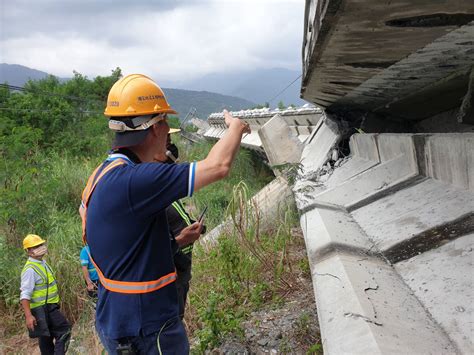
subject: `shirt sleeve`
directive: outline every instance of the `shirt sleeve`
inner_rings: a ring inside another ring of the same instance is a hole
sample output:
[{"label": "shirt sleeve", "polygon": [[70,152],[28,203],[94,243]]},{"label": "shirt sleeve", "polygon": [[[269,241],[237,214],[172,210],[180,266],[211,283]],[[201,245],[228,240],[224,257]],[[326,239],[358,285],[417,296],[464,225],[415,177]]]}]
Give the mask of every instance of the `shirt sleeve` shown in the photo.
[{"label": "shirt sleeve", "polygon": [[21,293],[20,296],[20,300],[21,300],[25,299],[30,300],[35,287],[36,281],[36,273],[32,268],[28,268],[22,273],[21,278],[21,284],[20,289]]},{"label": "shirt sleeve", "polygon": [[146,217],[153,216],[162,211],[174,201],[193,194],[195,178],[195,163],[172,164],[152,163],[143,163],[136,166],[128,184],[131,208],[136,215]]},{"label": "shirt sleeve", "polygon": [[80,262],[82,266],[88,266],[89,262],[89,257],[86,249],[85,247],[81,249],[80,256]]}]

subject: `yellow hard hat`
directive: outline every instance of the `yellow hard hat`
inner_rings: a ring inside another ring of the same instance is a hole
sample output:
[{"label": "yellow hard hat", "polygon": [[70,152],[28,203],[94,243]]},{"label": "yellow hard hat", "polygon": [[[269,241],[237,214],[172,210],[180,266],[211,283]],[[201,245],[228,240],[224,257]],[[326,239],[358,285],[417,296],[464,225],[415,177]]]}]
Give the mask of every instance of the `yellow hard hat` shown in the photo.
[{"label": "yellow hard hat", "polygon": [[23,243],[23,248],[26,249],[32,248],[45,243],[46,241],[41,238],[40,236],[33,234],[29,234],[24,238]]},{"label": "yellow hard hat", "polygon": [[170,128],[168,133],[170,134],[177,133],[181,131],[181,129],[177,128]]},{"label": "yellow hard hat", "polygon": [[115,83],[110,90],[107,101],[107,105],[104,114],[110,117],[126,117],[133,116],[152,115],[162,113],[167,113],[176,114],[177,112],[170,107],[161,88],[150,78],[141,74],[133,74],[123,77]]}]

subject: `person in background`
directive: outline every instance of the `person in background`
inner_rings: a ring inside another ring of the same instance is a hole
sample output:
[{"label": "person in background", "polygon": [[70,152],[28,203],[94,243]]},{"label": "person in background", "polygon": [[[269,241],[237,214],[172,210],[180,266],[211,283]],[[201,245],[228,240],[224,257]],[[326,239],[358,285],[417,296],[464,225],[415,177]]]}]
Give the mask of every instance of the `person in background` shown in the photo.
[{"label": "person in background", "polygon": [[98,279],[98,275],[96,270],[89,257],[90,250],[87,245],[81,249],[80,256],[80,260],[83,276],[85,280],[88,294],[90,298],[96,299],[97,297]]},{"label": "person in background", "polygon": [[71,326],[60,310],[59,300],[58,286],[52,270],[43,258],[47,252],[46,241],[39,236],[32,234],[28,234],[23,241],[23,246],[27,253],[28,257],[21,274],[21,291],[20,300],[26,319],[26,324],[31,338],[39,338],[39,347],[42,355],[60,355],[66,353],[70,337],[70,332]]},{"label": "person in background", "polygon": [[[197,227],[197,223],[190,216],[185,209],[182,203],[179,200],[172,203],[166,210],[169,228],[173,242],[174,262],[177,272],[176,288],[177,287],[179,307],[179,316],[183,319],[185,311],[187,296],[192,276],[191,270],[192,268],[192,254],[194,241],[198,239],[200,235],[206,233],[206,228],[204,224],[200,231]],[[167,146],[166,159],[163,163],[171,164],[178,163],[179,159],[179,152],[178,148],[171,140],[171,134],[179,132],[179,129],[170,128],[167,141]]]}]

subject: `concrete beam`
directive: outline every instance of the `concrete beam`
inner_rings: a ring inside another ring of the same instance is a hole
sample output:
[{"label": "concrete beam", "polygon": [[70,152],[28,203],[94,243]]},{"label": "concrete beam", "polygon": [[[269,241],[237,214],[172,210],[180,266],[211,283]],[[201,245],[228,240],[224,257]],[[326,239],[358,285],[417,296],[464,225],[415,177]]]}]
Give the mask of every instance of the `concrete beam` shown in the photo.
[{"label": "concrete beam", "polygon": [[415,295],[422,303],[424,307],[447,332],[460,351],[466,354],[474,354],[474,327],[473,323],[474,315],[474,288],[473,267],[474,257],[473,253],[474,245],[474,232],[448,243],[436,250],[432,250],[395,265],[395,267],[405,282],[413,291]]},{"label": "concrete beam", "polygon": [[333,148],[334,148],[342,137],[336,123],[328,118],[323,119],[325,120],[320,120],[305,143],[305,147],[302,153],[300,170],[298,173],[298,178],[293,189],[298,209],[303,210],[313,203],[312,195],[318,188],[320,184],[316,181],[320,169],[328,160]]},{"label": "concrete beam", "polygon": [[334,147],[341,138],[339,130],[336,123],[327,117],[319,123],[308,140],[301,156],[301,162],[304,172],[308,173],[317,171],[327,160],[332,148]]},{"label": "concrete beam", "polygon": [[300,220],[301,227],[306,240],[306,247],[309,259],[311,265],[315,265],[325,259],[332,256],[336,252],[343,252],[351,254],[358,255],[363,258],[368,256],[373,245],[362,230],[348,213],[342,210],[335,210],[320,208],[316,208],[301,215]]},{"label": "concrete beam", "polygon": [[395,0],[388,3],[372,0],[352,1],[330,0],[324,1],[308,0],[305,13],[305,36],[303,44],[303,67],[302,94],[305,99],[332,110],[351,110],[357,108],[409,120],[421,119],[458,106],[464,95],[467,82],[466,75],[460,75],[472,66],[474,55],[472,38],[474,29],[474,3],[467,1],[460,2],[456,0],[439,1],[417,0],[409,3],[403,0]]},{"label": "concrete beam", "polygon": [[277,114],[263,125],[258,132],[264,150],[271,166],[280,165],[291,163],[299,163],[303,147],[297,136],[292,134],[290,128],[281,115]]},{"label": "concrete beam", "polygon": [[427,176],[453,185],[462,189],[474,191],[474,133],[464,133],[462,134],[454,134],[434,135],[427,138],[425,152],[427,169]]},{"label": "concrete beam", "polygon": [[380,259],[344,254],[337,254],[312,266],[312,274],[318,308],[318,314],[325,354],[455,354],[456,350],[447,335],[438,326],[392,267]]},{"label": "concrete beam", "polygon": [[459,189],[454,186],[438,181],[428,179],[375,201],[352,212],[354,219],[364,230],[381,251],[391,248],[405,240],[413,237],[427,230],[457,219],[474,211],[474,193]]},{"label": "concrete beam", "polygon": [[[361,134],[352,137],[350,143],[352,151],[350,159],[332,173],[327,181],[320,183],[318,174],[312,177],[313,188],[298,193],[305,196],[305,204],[298,205],[302,214],[300,221],[303,230],[312,272],[324,349],[325,353],[396,354],[472,353],[472,327],[467,319],[472,316],[471,306],[463,307],[467,302],[472,301],[472,278],[456,276],[458,269],[465,275],[472,275],[472,234],[474,230],[474,193],[469,189],[473,152],[471,134],[435,134],[431,135],[389,134],[369,135]],[[443,249],[443,245],[449,241],[463,244],[460,248]],[[457,304],[460,315],[451,315]],[[471,242],[464,242],[466,233],[471,236]],[[452,286],[456,292],[444,291]],[[390,261],[395,262],[396,271],[391,265]],[[437,278],[432,287],[428,283]]]}]

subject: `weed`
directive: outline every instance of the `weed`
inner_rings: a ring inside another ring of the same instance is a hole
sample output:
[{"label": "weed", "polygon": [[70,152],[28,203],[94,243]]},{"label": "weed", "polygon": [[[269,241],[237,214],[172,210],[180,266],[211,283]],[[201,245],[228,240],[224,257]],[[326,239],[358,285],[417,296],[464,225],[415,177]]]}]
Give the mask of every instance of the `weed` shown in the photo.
[{"label": "weed", "polygon": [[306,353],[308,355],[322,355],[323,353],[322,349],[322,345],[319,343],[317,343],[310,346]]}]

